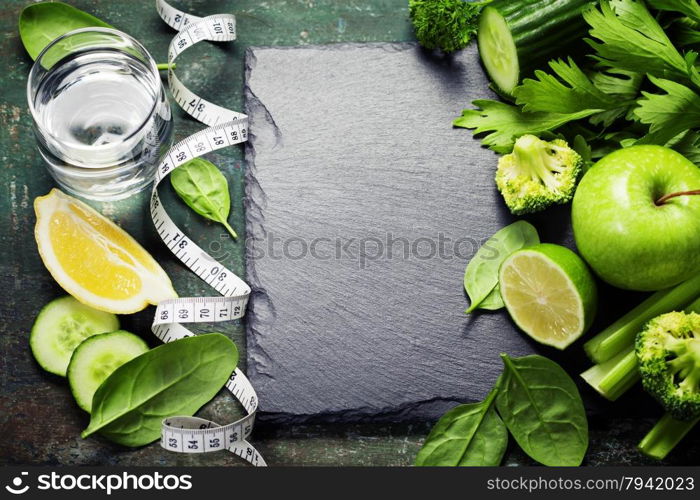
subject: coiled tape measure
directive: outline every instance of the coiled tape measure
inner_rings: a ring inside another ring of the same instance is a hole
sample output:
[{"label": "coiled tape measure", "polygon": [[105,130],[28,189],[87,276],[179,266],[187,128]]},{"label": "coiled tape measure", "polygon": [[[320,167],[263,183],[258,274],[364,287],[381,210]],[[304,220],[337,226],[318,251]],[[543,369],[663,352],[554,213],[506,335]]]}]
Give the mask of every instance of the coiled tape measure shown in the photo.
[{"label": "coiled tape measure", "polygon": [[[194,335],[183,323],[230,321],[244,316],[251,289],[246,283],[193,242],[175,225],[162,205],[157,191],[159,184],[175,169],[190,160],[216,150],[245,142],[248,136],[248,119],[246,115],[229,110],[202,99],[185,87],[170,68],[168,74],[168,82],[173,98],[185,111],[208,127],[175,144],[165,155],[158,166],[150,201],[151,215],[158,233],[164,242],[185,265],[218,292],[222,296],[214,297],[180,298],[164,301],[158,304],[152,330],[164,343]],[[237,368],[225,386],[247,411],[246,416],[226,426],[196,417],[170,417],[162,422],[161,447],[171,451],[185,453],[201,453],[226,449],[256,466],[266,466],[262,456],[247,440],[252,431],[258,400],[254,389],[242,371]],[[228,14],[214,15],[202,18],[190,15],[172,7],[164,0],[156,0],[156,7],[161,18],[178,32],[169,45],[168,61],[171,65],[182,52],[202,41],[232,42],[236,37],[235,16]]]}]

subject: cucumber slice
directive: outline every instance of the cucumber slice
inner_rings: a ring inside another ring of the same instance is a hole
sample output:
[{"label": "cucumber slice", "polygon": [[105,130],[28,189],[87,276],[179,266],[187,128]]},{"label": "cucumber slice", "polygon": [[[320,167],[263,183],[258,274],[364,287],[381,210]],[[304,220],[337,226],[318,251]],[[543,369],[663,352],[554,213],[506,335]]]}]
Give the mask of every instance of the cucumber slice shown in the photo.
[{"label": "cucumber slice", "polygon": [[64,377],[73,351],[85,338],[101,333],[113,331],[119,329],[119,321],[116,315],[94,309],[79,302],[71,296],[65,296],[49,302],[39,313],[32,328],[30,336],[30,345],[33,355],[40,366],[47,371]]},{"label": "cucumber slice", "polygon": [[589,28],[582,16],[582,11],[598,3],[594,0],[493,0],[481,12],[477,33],[477,37],[481,59],[489,76],[497,88],[503,93],[510,96],[522,79],[533,74],[536,69],[547,69],[547,61],[559,57],[574,56],[589,49],[582,41]]},{"label": "cucumber slice", "polygon": [[89,413],[91,412],[92,400],[94,393],[106,378],[119,367],[134,358],[148,351],[148,346],[141,338],[129,332],[122,330],[96,335],[86,339],[76,348],[71,358],[67,373],[68,380],[74,397],[81,408]]},{"label": "cucumber slice", "polygon": [[480,17],[477,34],[478,46],[481,59],[487,72],[496,86],[503,91],[509,94],[519,84],[520,70],[518,55],[512,34],[504,17],[495,8],[485,7]]}]

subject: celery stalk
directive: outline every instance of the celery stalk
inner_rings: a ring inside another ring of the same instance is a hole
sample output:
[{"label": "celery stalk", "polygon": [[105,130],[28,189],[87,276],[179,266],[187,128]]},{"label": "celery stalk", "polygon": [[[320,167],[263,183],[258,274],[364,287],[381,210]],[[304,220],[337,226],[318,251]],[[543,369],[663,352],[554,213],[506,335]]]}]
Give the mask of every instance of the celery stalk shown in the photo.
[{"label": "celery stalk", "polygon": [[688,306],[686,307],[685,312],[689,313],[693,312],[699,314],[700,314],[700,298],[696,300]]},{"label": "celery stalk", "polygon": [[635,384],[640,378],[634,345],[632,345],[611,359],[603,363],[595,365],[586,371],[581,373],[581,377],[589,384],[600,394],[610,401],[614,401]]},{"label": "celery stalk", "polygon": [[700,295],[700,273],[686,281],[672,288],[660,291],[655,293],[600,333],[584,344],[584,349],[591,360],[595,363],[603,363],[614,357],[634,343],[635,336],[642,328],[647,321],[661,314],[682,308],[686,306]]},{"label": "celery stalk", "polygon": [[[640,378],[633,337],[627,347],[612,358],[602,363],[596,364],[581,374],[582,378],[600,394],[610,401],[614,401],[635,384]],[[687,307],[684,311],[700,313],[700,297]]]},{"label": "celery stalk", "polygon": [[658,460],[664,459],[668,454],[700,420],[700,417],[690,421],[685,421],[677,420],[667,413],[656,424],[642,440],[637,448],[645,455]]}]

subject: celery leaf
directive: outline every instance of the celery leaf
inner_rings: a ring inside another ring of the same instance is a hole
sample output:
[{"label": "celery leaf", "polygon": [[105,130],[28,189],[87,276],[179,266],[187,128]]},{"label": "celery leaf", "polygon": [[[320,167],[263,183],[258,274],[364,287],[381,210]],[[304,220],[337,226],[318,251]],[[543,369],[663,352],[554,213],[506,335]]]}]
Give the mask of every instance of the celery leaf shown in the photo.
[{"label": "celery leaf", "polygon": [[[548,62],[554,74],[550,74],[540,70],[535,72],[536,79],[525,79],[521,85],[515,89],[516,104],[521,105],[526,112],[577,113],[587,111],[591,116],[591,123],[596,124],[602,123],[607,127],[616,119],[625,115],[636,97],[636,91],[633,96],[627,87],[623,90],[628,96],[624,98],[620,93],[612,94],[604,91],[569,58],[568,61],[556,60]],[[636,83],[631,80],[614,79],[621,88],[623,84]],[[612,87],[614,77],[610,75],[604,82]]]},{"label": "celery leaf", "polygon": [[481,109],[468,109],[463,111],[462,115],[453,121],[453,126],[474,129],[474,134],[487,133],[481,142],[497,153],[506,154],[511,152],[516,139],[525,134],[532,134],[537,135],[554,130],[568,122],[585,118],[596,112],[596,110],[586,110],[573,113],[525,112],[518,107],[494,100],[476,100],[472,103]]},{"label": "celery leaf", "polygon": [[662,28],[643,3],[637,0],[612,0],[608,2],[602,2],[599,8],[591,8],[583,13],[584,18],[591,27],[590,34],[595,40],[586,40],[597,53],[595,57],[603,66],[634,72],[641,70],[658,77],[691,82],[700,87],[700,76],[697,71],[675,47]]},{"label": "celery leaf", "polygon": [[666,93],[658,94],[647,92],[642,92],[643,97],[638,102],[638,106],[633,113],[639,118],[641,122],[649,126],[650,134],[642,139],[642,143],[651,143],[664,144],[689,129],[700,128],[700,95],[684,85],[670,80],[649,76],[651,82]]},{"label": "celery leaf", "polygon": [[647,0],[648,4],[654,9],[667,11],[678,12],[683,14],[696,22],[700,22],[700,6],[696,0]]},{"label": "celery leaf", "polygon": [[515,89],[516,104],[521,105],[526,112],[536,112],[540,111],[558,113],[572,113],[581,111],[586,109],[600,111],[619,107],[620,103],[612,97],[607,95],[596,87],[570,57],[567,62],[560,60],[553,60],[548,63],[555,74],[549,74],[541,70],[535,71],[535,79],[526,78],[521,85]]}]

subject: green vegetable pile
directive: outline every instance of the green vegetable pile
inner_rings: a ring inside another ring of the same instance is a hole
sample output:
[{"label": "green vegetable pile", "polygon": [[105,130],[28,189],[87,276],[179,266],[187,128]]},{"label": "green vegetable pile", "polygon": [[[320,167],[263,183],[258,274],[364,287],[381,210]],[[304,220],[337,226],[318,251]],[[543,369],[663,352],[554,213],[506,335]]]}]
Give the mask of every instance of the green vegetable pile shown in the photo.
[{"label": "green vegetable pile", "polygon": [[[641,452],[653,458],[663,459],[700,420],[700,313],[700,274],[673,288],[656,293],[608,328],[584,344],[588,355],[596,364],[581,375],[592,387],[609,400],[615,401],[641,379],[644,389],[658,401],[667,412],[638,445]],[[686,312],[679,312],[683,307]]]},{"label": "green vegetable pile", "polygon": [[[683,232],[683,221],[694,221],[697,176],[692,164],[700,163],[700,5],[694,0],[608,0],[586,2],[579,0],[494,0],[481,12],[478,27],[480,57],[501,100],[478,100],[453,123],[482,137],[482,144],[500,154],[495,176],[497,187],[511,213],[517,215],[535,212],[574,200],[574,232],[580,252],[601,278],[617,287],[658,291],[590,340],[583,347],[595,365],[580,375],[600,394],[613,402],[638,382],[667,412],[639,443],[641,453],[662,460],[700,420],[700,274],[695,270],[674,276],[681,264],[674,263],[672,244],[659,246],[648,267],[631,259],[615,261],[610,255],[641,256],[663,238],[649,234],[631,244],[628,221],[636,217],[665,220],[682,235],[676,246],[695,245],[694,230]],[[532,452],[533,441],[522,444],[518,432],[532,423],[525,410],[510,421],[502,403],[512,395],[501,379],[484,403],[458,406],[439,420],[416,462],[425,465],[496,465],[504,434],[498,415],[525,451],[543,464],[548,462]],[[477,309],[494,310],[504,307],[497,272],[511,253],[538,244],[537,230],[522,220],[503,228],[485,243],[467,266],[463,284],[471,302],[467,314]],[[619,272],[630,272],[629,281],[615,279],[610,262],[620,262]],[[692,268],[697,251],[677,254]],[[579,179],[602,157],[610,158],[592,169],[579,190]],[[629,199],[638,204],[616,218],[616,213]],[[549,455],[549,464],[566,465],[566,457]],[[567,50],[543,64],[537,61],[556,50]],[[588,37],[579,30],[576,17],[583,21]],[[686,200],[670,207],[668,201],[685,196]],[[657,188],[636,188],[648,181]],[[482,445],[488,435],[493,448]],[[564,383],[552,375],[552,385]],[[559,414],[573,417],[571,408]],[[435,25],[445,24],[435,15]],[[608,205],[594,214],[597,205]],[[651,264],[667,267],[652,270]]]},{"label": "green vegetable pile", "polygon": [[550,60],[548,70],[536,70],[533,78],[526,78],[512,91],[512,102],[479,99],[473,103],[478,109],[467,109],[454,122],[455,126],[473,129],[478,134],[485,134],[482,143],[498,153],[507,154],[513,150],[516,139],[526,134],[533,134],[546,139],[565,139],[589,163],[619,148],[639,144],[665,145],[678,151],[692,161],[700,162],[700,78],[697,48],[700,42],[700,6],[693,0],[651,0],[648,5],[657,11],[653,12],[640,0],[610,0],[583,11],[583,17],[589,26],[588,51],[573,53],[567,59]]}]

